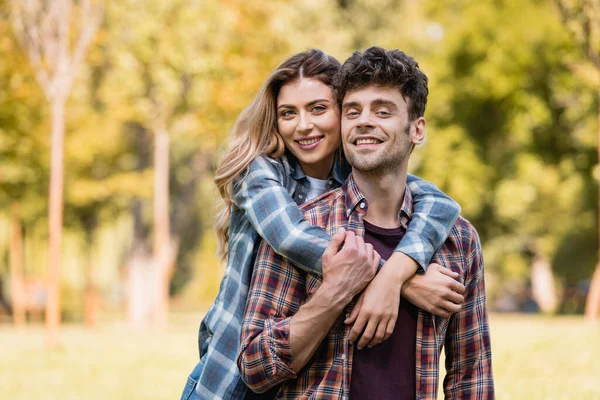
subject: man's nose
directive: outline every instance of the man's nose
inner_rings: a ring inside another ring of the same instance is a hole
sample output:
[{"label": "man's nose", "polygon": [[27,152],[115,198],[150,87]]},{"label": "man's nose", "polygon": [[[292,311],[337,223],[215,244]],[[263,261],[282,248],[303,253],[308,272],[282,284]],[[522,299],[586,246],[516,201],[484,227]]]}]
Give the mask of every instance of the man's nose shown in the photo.
[{"label": "man's nose", "polygon": [[370,116],[369,112],[363,111],[359,116],[357,120],[356,119],[357,127],[358,128],[370,128],[374,127],[374,124],[370,117]]}]

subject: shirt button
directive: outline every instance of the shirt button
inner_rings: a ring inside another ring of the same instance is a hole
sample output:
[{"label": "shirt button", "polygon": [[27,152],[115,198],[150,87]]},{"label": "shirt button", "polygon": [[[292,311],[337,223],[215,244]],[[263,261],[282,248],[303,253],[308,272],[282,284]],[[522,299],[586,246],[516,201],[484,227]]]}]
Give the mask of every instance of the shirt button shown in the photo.
[{"label": "shirt button", "polygon": [[342,354],[342,360],[345,360],[346,358],[346,354]]},{"label": "shirt button", "polygon": [[331,179],[328,180],[329,185],[333,185],[333,180]]},{"label": "shirt button", "polygon": [[365,208],[365,203],[363,202],[360,203],[360,208],[363,209]]},{"label": "shirt button", "polygon": [[303,197],[303,195],[301,194],[298,196],[301,200]]},{"label": "shirt button", "polygon": [[350,318],[350,313],[346,313],[345,316],[346,319]]}]

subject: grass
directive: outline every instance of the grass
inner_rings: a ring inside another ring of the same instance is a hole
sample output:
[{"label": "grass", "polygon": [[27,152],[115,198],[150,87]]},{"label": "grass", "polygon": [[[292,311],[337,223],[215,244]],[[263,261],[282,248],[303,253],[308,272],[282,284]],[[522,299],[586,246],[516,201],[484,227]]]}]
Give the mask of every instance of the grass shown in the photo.
[{"label": "grass", "polygon": [[[173,314],[169,330],[165,332],[142,332],[130,330],[124,323],[107,322],[93,332],[76,325],[64,325],[62,333],[62,347],[49,352],[45,347],[45,338],[42,326],[34,326],[18,331],[5,324],[0,326],[0,399],[20,400],[41,399],[178,399],[188,374],[197,360],[196,335],[200,314]],[[588,325],[580,317],[557,317],[493,315],[491,320],[495,378],[498,399],[556,400],[571,399],[600,399],[600,324]]]}]

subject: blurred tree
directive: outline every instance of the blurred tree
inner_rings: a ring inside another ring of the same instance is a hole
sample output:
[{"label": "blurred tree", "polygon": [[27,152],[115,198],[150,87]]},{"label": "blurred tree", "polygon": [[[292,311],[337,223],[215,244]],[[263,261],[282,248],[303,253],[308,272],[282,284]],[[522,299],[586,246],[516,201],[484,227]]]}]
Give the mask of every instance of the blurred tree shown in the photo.
[{"label": "blurred tree", "polygon": [[[575,1],[561,0],[555,0],[565,27],[571,32],[574,40],[581,48],[587,58],[588,63],[576,66],[576,72],[592,86],[598,92],[597,127],[597,142],[598,164],[596,170],[596,180],[598,185],[598,167],[600,167],[600,3],[596,0],[579,0]],[[597,320],[600,316],[600,259],[599,257],[591,282],[585,310],[585,317],[589,320]],[[600,219],[600,204],[598,215]],[[600,244],[598,247],[600,256]]]},{"label": "blurred tree", "polygon": [[21,55],[11,30],[8,5],[6,1],[0,1],[0,57],[3,61],[0,65],[0,161],[0,208],[10,220],[12,232],[9,247],[9,275],[12,310],[15,324],[22,325],[25,321],[25,293],[24,232],[27,227],[31,227],[43,219],[47,189],[45,178],[47,174],[46,160],[39,154],[45,154],[47,147],[44,138],[38,134],[44,127],[42,110],[44,101],[30,70],[22,67],[26,61]]},{"label": "blurred tree", "polygon": [[[49,243],[50,253],[48,283],[48,297],[46,311],[46,323],[48,330],[50,346],[58,343],[58,334],[60,323],[60,295],[59,297],[63,204],[63,190],[65,105],[75,77],[84,59],[85,52],[96,31],[102,17],[102,7],[98,5],[91,5],[89,0],[74,2],[70,0],[32,0],[24,3],[19,1],[13,1],[13,23],[15,34],[28,56],[38,81],[51,107],[52,113],[52,134],[49,209]],[[72,10],[77,9],[79,15],[73,17]],[[75,44],[71,43],[71,37],[75,37]],[[76,25],[77,29],[71,30]]]},{"label": "blurred tree", "polygon": [[[550,267],[560,243],[569,233],[589,225],[593,195],[588,191],[592,166],[588,110],[594,100],[588,87],[573,75],[568,63],[581,61],[562,26],[551,3],[509,0],[494,5],[466,0],[454,2],[450,8],[434,2],[428,3],[428,18],[440,24],[441,33],[431,52],[435,54],[426,64],[432,82],[429,106],[429,119],[435,128],[421,167],[424,175],[435,177],[462,204],[465,215],[472,220],[479,230],[486,249],[486,262],[492,272],[504,280],[512,277],[531,280],[534,293],[539,293],[536,287],[545,287],[548,293],[537,297],[543,310],[554,311],[559,293],[551,272],[565,276],[561,269],[573,267],[588,268],[584,258],[573,260],[571,265]],[[522,265],[532,265],[535,260],[536,268],[522,269]]]},{"label": "blurred tree", "polygon": [[[175,235],[171,225],[172,205],[169,198],[170,154],[171,135],[184,135],[197,126],[195,115],[191,112],[200,102],[203,92],[201,74],[208,72],[205,50],[208,46],[207,28],[215,21],[209,17],[217,11],[216,5],[192,3],[184,1],[139,1],[131,0],[109,5],[108,13],[114,66],[108,78],[114,85],[107,85],[104,90],[110,88],[113,102],[128,105],[121,113],[124,120],[137,137],[138,148],[146,146],[145,142],[150,136],[154,143],[152,160],[154,181],[153,186],[153,255],[151,260],[143,243],[145,235],[142,214],[143,204],[139,199],[134,201],[134,212],[136,239],[133,248],[130,273],[148,274],[150,287],[147,296],[141,290],[130,294],[132,303],[140,306],[131,308],[133,314],[131,318],[141,324],[150,324],[163,328],[166,324],[170,283],[179,249],[179,236]],[[145,169],[150,163],[148,158],[138,158],[139,169]],[[150,308],[143,311],[146,304]]]}]

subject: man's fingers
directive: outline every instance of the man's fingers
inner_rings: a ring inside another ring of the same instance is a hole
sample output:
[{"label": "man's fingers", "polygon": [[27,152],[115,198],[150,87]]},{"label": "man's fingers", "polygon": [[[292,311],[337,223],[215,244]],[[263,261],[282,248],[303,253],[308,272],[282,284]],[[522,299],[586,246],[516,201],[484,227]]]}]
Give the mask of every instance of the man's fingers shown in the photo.
[{"label": "man's fingers", "polygon": [[356,241],[356,245],[359,257],[360,256],[366,256],[367,253],[366,248],[366,246],[363,237],[359,236],[355,236]]},{"label": "man's fingers", "polygon": [[462,305],[449,302],[448,302],[444,304],[444,308],[451,314],[453,314],[457,312],[461,309],[461,306]]},{"label": "man's fingers", "polygon": [[366,346],[372,339],[374,336],[379,321],[370,320],[367,325],[361,337],[356,346],[358,350],[360,350]]},{"label": "man's fingers", "polygon": [[447,300],[455,304],[460,305],[464,302],[464,297],[460,294],[450,290],[446,296]]},{"label": "man's fingers", "polygon": [[466,290],[465,286],[461,283],[454,280],[450,283],[450,289],[451,289],[455,292],[459,293],[460,294],[464,294],[465,290]]},{"label": "man's fingers", "polygon": [[353,231],[346,231],[346,232],[343,250],[355,250],[357,247],[356,239],[357,237]]},{"label": "man's fingers", "polygon": [[372,266],[375,270],[376,272],[379,267],[380,261],[381,263],[381,258],[380,254],[376,251],[374,251],[373,258],[373,262]]},{"label": "man's fingers", "polygon": [[354,343],[355,343],[357,339],[363,331],[364,327],[367,322],[366,317],[364,317],[361,313],[358,317],[351,330],[348,338],[349,342]]},{"label": "man's fingers", "polygon": [[349,318],[348,318],[344,321],[346,324],[350,324],[354,323],[359,314],[362,304],[364,296],[364,291],[359,297],[351,313]]},{"label": "man's fingers", "polygon": [[366,253],[367,257],[367,261],[369,265],[371,265],[373,261],[374,251],[373,245],[369,243],[366,243],[365,246]]},{"label": "man's fingers", "polygon": [[455,279],[459,277],[459,275],[458,273],[453,271],[438,264],[430,264],[430,266],[436,266],[438,271],[443,274],[452,278]]},{"label": "man's fingers", "polygon": [[346,236],[345,231],[342,227],[332,236],[328,246],[323,254],[323,258],[328,257],[334,256],[338,252],[340,247],[344,241]]}]

